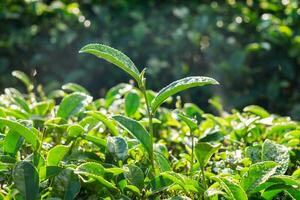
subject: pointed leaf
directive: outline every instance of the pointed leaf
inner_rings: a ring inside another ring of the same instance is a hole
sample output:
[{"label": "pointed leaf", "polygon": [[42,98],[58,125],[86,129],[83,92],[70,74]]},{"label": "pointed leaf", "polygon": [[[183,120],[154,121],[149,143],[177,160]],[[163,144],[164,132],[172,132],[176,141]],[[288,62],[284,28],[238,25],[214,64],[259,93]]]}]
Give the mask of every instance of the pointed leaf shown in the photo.
[{"label": "pointed leaf", "polygon": [[26,87],[28,91],[32,91],[34,87],[30,79],[29,78],[24,72],[15,70],[15,71],[12,72],[12,75],[22,81],[23,83]]},{"label": "pointed leaf", "polygon": [[83,93],[75,92],[64,97],[58,108],[57,115],[57,117],[60,117],[64,119],[67,119],[76,114],[80,111],[80,109],[92,101],[92,97],[87,95]]},{"label": "pointed leaf", "polygon": [[153,100],[151,104],[152,111],[155,112],[158,107],[169,97],[179,92],[193,87],[202,86],[210,84],[217,84],[219,83],[215,80],[211,78],[207,77],[195,76],[191,76],[193,77],[187,77],[173,82],[158,92],[158,93]]},{"label": "pointed leaf", "polygon": [[248,200],[247,195],[243,189],[236,183],[223,177],[213,177],[213,179],[216,179],[224,189],[230,198],[232,200]]},{"label": "pointed leaf", "polygon": [[68,169],[64,169],[54,178],[53,185],[53,196],[57,195],[63,197],[62,200],[71,200],[75,199],[75,198],[80,191],[81,186],[80,184],[80,180],[78,177],[72,170]]},{"label": "pointed leaf", "polygon": [[265,162],[261,162],[251,165],[248,171],[244,176],[241,181],[241,185],[247,193],[248,194],[250,194],[255,191],[255,189],[268,180],[271,176],[275,174],[278,164],[272,161],[263,161]]},{"label": "pointed leaf", "polygon": [[140,99],[139,95],[135,92],[130,92],[126,95],[125,100],[125,109],[126,115],[131,116],[136,113],[137,109],[138,110],[140,103]]},{"label": "pointed leaf", "polygon": [[31,163],[22,161],[22,162],[17,163],[13,171],[13,175],[14,183],[16,187],[24,198],[26,200],[36,200],[38,196],[39,192],[39,176],[37,171],[33,165]]},{"label": "pointed leaf", "polygon": [[117,189],[115,185],[112,183],[106,180],[103,176],[105,174],[105,170],[103,166],[101,164],[92,162],[88,162],[78,166],[74,172],[77,174],[86,176],[92,178],[96,179],[100,183],[108,188],[113,189]]},{"label": "pointed leaf", "polygon": [[120,115],[116,115],[118,116],[113,116],[113,120],[114,118],[120,125],[123,129],[124,129],[134,137],[139,140],[139,141],[148,152],[149,153],[151,153],[152,146],[151,145],[150,136],[144,127],[137,121]]},{"label": "pointed leaf", "polygon": [[188,117],[183,114],[179,113],[178,116],[182,121],[186,123],[192,132],[198,129],[197,123],[196,120]]},{"label": "pointed leaf", "polygon": [[112,132],[112,134],[116,136],[119,135],[116,126],[113,121],[100,112],[98,111],[87,111],[89,112],[85,112],[89,115],[90,115],[99,120]]},{"label": "pointed leaf", "polygon": [[127,165],[124,170],[124,175],[127,180],[133,185],[137,187],[141,190],[143,189],[144,185],[144,174],[142,170],[137,166],[133,164],[129,165]]},{"label": "pointed leaf", "polygon": [[102,58],[111,63],[117,66],[129,74],[140,84],[140,80],[139,76],[140,72],[139,71],[131,60],[131,59],[121,52],[111,47],[102,44],[98,44],[94,43],[95,44],[89,44],[80,49],[79,53],[89,53],[94,55],[100,58]]},{"label": "pointed leaf", "polygon": [[62,145],[58,145],[54,147],[48,152],[47,161],[47,165],[50,166],[55,166],[59,165],[59,163],[67,154],[69,150],[69,147],[67,146]]},{"label": "pointed leaf", "polygon": [[10,120],[4,118],[0,118],[0,126],[8,126],[10,129],[11,130],[16,132],[25,138],[25,141],[31,144],[33,148],[33,149],[37,149],[39,145],[39,141],[38,137],[34,131],[21,124],[18,122]]},{"label": "pointed leaf", "polygon": [[218,150],[220,146],[214,146],[206,142],[201,142],[197,144],[196,143],[195,150],[195,154],[197,159],[199,163],[201,168],[205,167],[209,160],[212,155]]},{"label": "pointed leaf", "polygon": [[78,84],[74,83],[66,83],[68,84],[64,84],[62,87],[63,90],[68,90],[73,92],[77,92],[84,93],[88,95],[89,95],[89,93],[85,88]]}]

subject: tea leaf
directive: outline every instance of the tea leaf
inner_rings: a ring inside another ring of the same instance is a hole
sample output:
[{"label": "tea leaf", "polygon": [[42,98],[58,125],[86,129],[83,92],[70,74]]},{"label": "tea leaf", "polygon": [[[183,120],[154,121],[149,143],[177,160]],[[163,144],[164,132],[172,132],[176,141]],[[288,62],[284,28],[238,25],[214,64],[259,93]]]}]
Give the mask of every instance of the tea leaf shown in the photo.
[{"label": "tea leaf", "polygon": [[216,179],[224,189],[228,195],[230,199],[235,200],[246,200],[248,199],[247,195],[243,189],[236,183],[235,183],[231,180],[229,180],[223,177],[213,177],[213,179]]},{"label": "tea leaf", "polygon": [[63,98],[63,99],[58,108],[57,115],[57,117],[60,117],[64,119],[68,119],[72,116],[78,113],[82,107],[83,108],[86,105],[92,101],[92,97],[89,96],[83,93],[80,93],[77,92],[70,94]]},{"label": "tea leaf", "polygon": [[249,112],[259,116],[263,118],[269,117],[270,115],[265,109],[259,106],[255,105],[248,105],[250,106],[246,106],[243,110],[245,112]]},{"label": "tea leaf", "polygon": [[26,200],[35,200],[38,198],[39,190],[39,176],[37,171],[33,165],[31,163],[22,161],[17,163],[13,171],[13,177],[15,186],[19,191],[24,198]]},{"label": "tea leaf", "polygon": [[62,87],[63,90],[68,90],[72,92],[77,92],[84,93],[88,95],[89,95],[89,92],[83,87],[82,86],[75,83],[66,83],[68,84],[64,84]]},{"label": "tea leaf", "polygon": [[195,76],[191,76],[193,77],[187,77],[173,82],[161,90],[160,90],[151,103],[151,107],[153,112],[155,112],[158,107],[169,97],[179,92],[193,87],[202,86],[210,84],[219,84],[217,81],[211,78],[207,77]]},{"label": "tea leaf", "polygon": [[7,153],[9,153],[13,155],[17,155],[16,154],[21,147],[23,143],[24,138],[18,133],[14,131],[10,130],[9,130],[5,137],[3,145],[3,151]]},{"label": "tea leaf", "polygon": [[31,144],[33,148],[33,149],[37,149],[39,145],[39,141],[38,137],[35,132],[31,130],[25,126],[21,124],[18,122],[10,120],[4,118],[0,118],[0,126],[8,126],[10,129],[11,130],[16,132],[25,138],[25,141]]},{"label": "tea leaf", "polygon": [[218,150],[220,146],[214,146],[208,143],[204,142],[201,142],[195,145],[195,154],[197,159],[199,163],[202,168],[206,166],[211,156]]},{"label": "tea leaf", "polygon": [[244,176],[241,181],[241,185],[247,193],[248,194],[255,192],[255,189],[268,180],[271,176],[275,174],[278,164],[272,161],[263,161],[265,162],[261,162],[251,165],[248,171]]},{"label": "tea leaf", "polygon": [[287,148],[283,145],[276,144],[276,143],[272,141],[267,139],[263,144],[262,147],[262,161],[274,161],[280,164],[277,168],[276,172],[279,174],[284,174],[286,171],[288,167],[289,161],[289,153]]},{"label": "tea leaf", "polygon": [[171,171],[171,167],[169,161],[165,158],[163,154],[158,152],[155,152],[155,156],[156,162],[158,166],[159,167],[161,172],[170,171]]},{"label": "tea leaf", "polygon": [[58,145],[54,147],[48,152],[47,161],[47,165],[50,166],[55,166],[59,165],[59,163],[67,154],[69,150],[69,147],[67,146],[62,145]]},{"label": "tea leaf", "polygon": [[113,120],[114,118],[120,125],[123,129],[124,129],[134,137],[139,140],[139,141],[148,152],[149,153],[150,153],[152,148],[150,140],[150,136],[144,127],[137,121],[120,115],[116,115],[118,116],[113,116]]},{"label": "tea leaf", "polygon": [[98,111],[87,111],[89,112],[85,112],[89,115],[90,115],[99,120],[112,132],[112,134],[116,136],[119,135],[118,131],[114,123],[111,119],[108,119],[105,115]]},{"label": "tea leaf", "polygon": [[188,117],[180,113],[179,112],[178,116],[182,121],[186,123],[192,132],[198,129],[198,126],[196,120]]},{"label": "tea leaf", "polygon": [[101,164],[92,162],[88,162],[78,166],[74,172],[77,174],[86,176],[92,178],[93,178],[100,182],[100,183],[108,188],[113,189],[117,189],[115,185],[105,179],[104,179],[103,175],[105,174],[105,170],[103,166]]},{"label": "tea leaf", "polygon": [[34,87],[30,79],[29,78],[24,72],[15,70],[15,71],[12,72],[12,75],[22,81],[23,83],[26,87],[28,91],[32,91]]},{"label": "tea leaf", "polygon": [[57,196],[55,195],[62,196],[63,198],[63,200],[71,200],[75,199],[75,198],[80,191],[81,185],[80,186],[80,181],[77,175],[75,175],[73,171],[69,169],[64,169],[54,178],[53,185],[53,196]]},{"label": "tea leaf", "polygon": [[111,63],[117,66],[129,74],[139,83],[141,82],[139,76],[140,72],[139,71],[131,60],[131,59],[121,52],[111,47],[102,44],[98,44],[94,43],[95,44],[89,44],[80,49],[79,53],[89,53],[94,55],[100,58],[102,58]]},{"label": "tea leaf", "polygon": [[168,188],[172,185],[175,184],[170,179],[166,178],[161,175],[158,176],[151,180],[147,186],[148,189],[153,193],[157,193],[167,189]]},{"label": "tea leaf", "polygon": [[120,137],[109,137],[107,140],[107,147],[108,151],[119,159],[124,161],[127,156],[128,148],[127,143],[124,138]]},{"label": "tea leaf", "polygon": [[127,165],[124,169],[124,175],[127,180],[133,185],[142,190],[144,186],[144,174],[142,170],[137,166],[133,164],[129,165]]},{"label": "tea leaf", "polygon": [[125,98],[125,111],[128,116],[131,116],[135,114],[139,107],[140,103],[140,98],[138,94],[134,92],[131,92],[127,94]]}]

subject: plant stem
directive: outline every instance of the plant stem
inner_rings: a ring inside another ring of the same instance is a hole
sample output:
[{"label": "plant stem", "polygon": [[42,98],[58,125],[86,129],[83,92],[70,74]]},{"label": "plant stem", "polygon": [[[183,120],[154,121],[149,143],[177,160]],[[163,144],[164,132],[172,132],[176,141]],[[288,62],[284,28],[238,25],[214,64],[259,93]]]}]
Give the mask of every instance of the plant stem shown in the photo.
[{"label": "plant stem", "polygon": [[192,147],[191,158],[191,162],[190,175],[192,176],[193,167],[194,161],[194,131],[191,130],[191,135],[192,145],[191,149]]},{"label": "plant stem", "polygon": [[[204,187],[205,192],[207,189],[207,185],[204,171],[204,167],[202,166],[203,167],[199,167],[201,168],[202,182],[202,183]],[[204,193],[203,195],[203,199],[206,200],[207,199]]]},{"label": "plant stem", "polygon": [[143,94],[146,102],[147,112],[149,123],[149,131],[150,137],[151,149],[150,156],[149,154],[151,164],[153,169],[154,174],[155,176],[155,169],[154,160],[153,143],[153,124],[152,120],[153,116],[148,100],[148,98],[146,92],[145,86],[142,87],[144,88],[141,88]]}]

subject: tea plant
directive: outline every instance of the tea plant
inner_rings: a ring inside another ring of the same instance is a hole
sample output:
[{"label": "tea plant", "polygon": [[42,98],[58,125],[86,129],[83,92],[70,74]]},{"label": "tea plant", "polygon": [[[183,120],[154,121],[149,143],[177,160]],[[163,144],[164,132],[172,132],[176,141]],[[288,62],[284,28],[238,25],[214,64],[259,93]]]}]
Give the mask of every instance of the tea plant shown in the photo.
[{"label": "tea plant", "polygon": [[219,111],[220,117],[206,113],[192,103],[183,104],[179,98],[176,103],[176,111],[160,106],[173,100],[171,96],[189,88],[219,83],[212,78],[195,76],[177,80],[156,93],[147,88],[146,69],[140,72],[126,55],[113,48],[99,44],[89,44],[82,48],[79,52],[92,54],[115,65],[127,73],[136,81],[136,85],[122,83],[110,89],[104,98],[94,100],[86,89],[74,83],[64,84],[61,89],[46,93],[41,85],[35,86],[24,72],[14,71],[12,75],[23,82],[26,89],[26,94],[14,88],[6,88],[0,99],[0,167],[1,199],[23,199],[27,200],[44,199],[204,199],[271,199],[275,198],[288,199],[300,199],[300,175],[299,162],[300,124],[288,118],[270,114],[261,107],[253,105],[245,107],[242,112],[234,110],[230,113],[225,112],[216,99],[210,99],[211,104]]}]

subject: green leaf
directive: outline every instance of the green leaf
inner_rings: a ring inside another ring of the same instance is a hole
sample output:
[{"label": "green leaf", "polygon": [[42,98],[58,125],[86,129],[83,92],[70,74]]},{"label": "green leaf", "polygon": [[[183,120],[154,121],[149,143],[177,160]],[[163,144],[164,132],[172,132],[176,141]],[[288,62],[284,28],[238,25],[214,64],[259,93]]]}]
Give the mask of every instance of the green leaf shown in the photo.
[{"label": "green leaf", "polygon": [[15,186],[19,191],[24,198],[26,200],[34,200],[38,198],[39,192],[39,176],[37,171],[35,168],[31,163],[22,161],[17,163],[13,171],[13,177]]},{"label": "green leaf", "polygon": [[35,129],[33,127],[32,130],[23,125],[18,122],[10,120],[4,118],[0,118],[0,126],[8,126],[11,131],[15,131],[16,132],[25,138],[25,141],[31,144],[33,148],[34,149],[38,149],[39,144],[39,140],[37,135],[36,134],[33,130]]},{"label": "green leaf", "polygon": [[98,146],[102,147],[106,147],[107,145],[107,141],[104,139],[100,138],[96,136],[90,135],[83,135],[83,136],[82,138],[93,143]]},{"label": "green leaf", "polygon": [[90,115],[99,120],[112,132],[112,134],[116,136],[119,135],[118,131],[113,121],[107,118],[105,115],[98,111],[87,111],[89,112],[85,112],[89,115]]},{"label": "green leaf", "polygon": [[216,179],[224,189],[228,195],[231,200],[248,200],[247,195],[243,189],[236,183],[233,181],[223,177],[213,177],[213,179]]},{"label": "green leaf", "polygon": [[76,114],[79,112],[81,108],[82,108],[88,104],[92,101],[92,97],[82,93],[75,92],[64,97],[58,108],[57,115],[57,117],[60,117],[64,119],[67,119]]},{"label": "green leaf", "polygon": [[117,66],[129,74],[139,83],[141,82],[139,75],[140,73],[139,71],[131,60],[131,59],[121,52],[111,47],[102,44],[98,44],[94,43],[95,44],[89,44],[80,49],[79,53],[89,53],[94,55],[100,58],[102,58],[111,63]]},{"label": "green leaf", "polygon": [[170,171],[171,171],[171,167],[169,162],[164,156],[164,155],[158,152],[153,153],[155,154],[155,159],[157,164],[160,169],[161,172]]},{"label": "green leaf", "polygon": [[40,181],[43,181],[47,179],[55,176],[59,174],[63,169],[63,168],[56,166],[44,166],[39,169],[39,173]]},{"label": "green leaf", "polygon": [[128,151],[128,147],[127,143],[125,139],[121,137],[108,137],[107,141],[107,145],[108,151],[112,154],[118,158],[116,159],[124,160],[127,156]]},{"label": "green leaf", "polygon": [[5,137],[3,147],[3,151],[10,154],[15,155],[17,155],[16,154],[22,145],[23,143],[24,138],[18,133],[14,131],[10,130],[9,130]]},{"label": "green leaf", "polygon": [[214,146],[208,143],[204,142],[201,142],[195,145],[195,154],[197,159],[199,163],[201,168],[204,168],[208,162],[211,156],[218,150],[220,146]]},{"label": "green leaf", "polygon": [[188,117],[183,114],[179,113],[178,116],[182,121],[186,123],[192,132],[198,129],[198,126],[196,120]]},{"label": "green leaf", "polygon": [[263,144],[262,147],[262,161],[275,161],[275,162],[280,164],[280,166],[278,166],[276,170],[277,174],[285,174],[286,170],[287,172],[289,161],[289,153],[287,148],[283,145],[276,144],[276,143],[268,139],[266,139]]},{"label": "green leaf", "polygon": [[64,169],[54,178],[53,185],[53,192],[52,196],[56,196],[63,197],[63,200],[71,200],[75,199],[75,198],[80,191],[81,185],[80,186],[80,181],[77,175],[75,175],[73,171],[69,169]]},{"label": "green leaf", "polygon": [[124,167],[124,175],[128,182],[133,185],[142,190],[144,186],[144,174],[142,170],[137,166],[133,164],[132,164]]},{"label": "green leaf", "polygon": [[129,118],[119,115],[115,116],[113,116],[113,119],[115,119],[123,129],[124,129],[139,141],[148,152],[149,154],[152,152],[152,148],[151,143],[150,136],[146,130],[139,122]]},{"label": "green leaf", "polygon": [[12,72],[12,75],[17,78],[21,81],[23,82],[23,83],[26,87],[28,91],[32,91],[34,87],[33,84],[29,78],[24,72],[15,70],[15,71]]},{"label": "green leaf", "polygon": [[125,100],[125,111],[128,116],[131,116],[135,114],[139,107],[140,103],[140,99],[139,95],[135,92],[130,92],[126,95]]},{"label": "green leaf", "polygon": [[155,112],[160,105],[169,97],[179,92],[193,87],[202,86],[210,84],[218,84],[218,82],[217,81],[213,79],[208,77],[194,76],[192,77],[187,77],[173,82],[161,90],[160,90],[151,103],[151,107],[153,112]]},{"label": "green leaf", "polygon": [[78,166],[74,172],[77,174],[86,176],[92,178],[96,179],[100,183],[106,187],[112,189],[117,189],[115,185],[112,183],[106,180],[103,176],[105,174],[105,170],[103,166],[101,164],[92,162],[88,162]]},{"label": "green leaf", "polygon": [[254,114],[263,118],[269,117],[270,115],[265,109],[259,106],[255,105],[249,105],[251,106],[247,106],[242,110],[245,112],[249,112]]},{"label": "green leaf", "polygon": [[64,84],[62,87],[63,90],[68,90],[73,92],[77,92],[84,93],[88,95],[89,95],[89,93],[85,88],[78,84],[74,83],[66,83],[68,84]]},{"label": "green leaf", "polygon": [[68,136],[71,137],[75,138],[81,136],[85,131],[83,127],[81,125],[77,124],[72,124],[72,125],[68,127],[67,132],[68,132]]},{"label": "green leaf", "polygon": [[63,160],[63,159],[67,154],[69,150],[69,147],[67,146],[62,145],[58,145],[54,147],[48,152],[47,161],[47,165],[50,166],[58,166],[60,161]]},{"label": "green leaf", "polygon": [[251,165],[248,171],[244,176],[241,181],[241,185],[243,188],[247,193],[248,194],[255,192],[256,188],[267,181],[271,176],[275,174],[278,164],[272,161],[263,161],[265,162],[261,162]]},{"label": "green leaf", "polygon": [[148,186],[147,184],[147,189],[148,189],[153,193],[157,193],[167,189],[168,188],[175,183],[169,179],[162,176],[163,175],[158,175],[160,176],[157,176],[149,182]]}]

